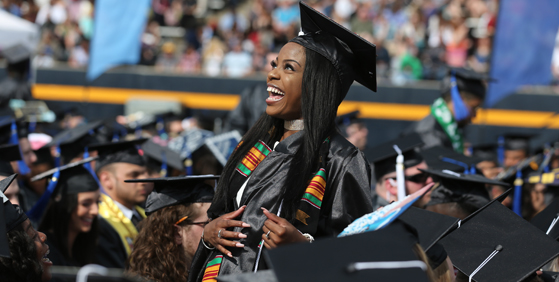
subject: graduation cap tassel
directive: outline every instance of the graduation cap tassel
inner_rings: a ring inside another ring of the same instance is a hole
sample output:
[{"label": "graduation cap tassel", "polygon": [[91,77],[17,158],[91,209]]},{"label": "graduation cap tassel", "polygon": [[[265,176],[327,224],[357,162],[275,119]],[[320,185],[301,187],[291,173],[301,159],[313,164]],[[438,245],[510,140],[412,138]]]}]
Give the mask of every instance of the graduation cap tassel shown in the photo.
[{"label": "graduation cap tassel", "polygon": [[469,168],[468,170],[469,166],[467,164],[453,159],[445,157],[443,157],[440,159],[444,162],[446,162],[454,164],[460,166],[464,168],[464,174],[466,174],[466,175],[470,173]]},{"label": "graduation cap tassel", "polygon": [[35,115],[32,115],[28,118],[30,118],[30,123],[29,121],[28,129],[29,133],[34,133],[36,129],[36,120],[37,120]]},{"label": "graduation cap tassel", "polygon": [[514,182],[514,187],[515,185],[514,191],[513,210],[517,215],[522,216],[522,207],[521,209],[522,203],[522,187],[523,185],[522,174],[521,170],[517,170],[516,174],[516,178]]},{"label": "graduation cap tassel", "polygon": [[403,200],[406,196],[405,186],[404,165],[404,157],[401,150],[400,149],[397,145],[393,145],[394,150],[396,151],[398,155],[396,161],[396,173],[398,200]]},{"label": "graduation cap tassel", "polygon": [[[24,161],[23,155],[20,148],[18,146],[22,160],[17,161],[17,162],[19,169],[19,173],[23,175],[26,175],[30,173],[30,169],[29,168]],[[14,119],[11,125],[11,132],[10,143],[15,145],[19,145],[19,139],[17,133],[17,127]]]},{"label": "graduation cap tassel", "polygon": [[[96,174],[93,170],[90,162],[88,162],[83,164],[83,167],[90,173],[97,183],[101,193],[106,194],[106,192],[102,186]],[[90,157],[89,155],[88,148],[89,147],[85,147],[84,150],[83,158],[86,159]]]},{"label": "graduation cap tassel", "polygon": [[498,147],[497,151],[498,157],[498,161],[501,167],[504,163],[504,155],[505,147],[504,149],[505,144],[505,140],[504,136],[499,136],[498,139]]},{"label": "graduation cap tassel", "polygon": [[58,169],[53,175],[51,179],[47,188],[43,194],[33,207],[27,212],[27,216],[34,221],[37,222],[40,220],[52,194],[54,191],[58,182],[60,174],[60,172]]},{"label": "graduation cap tassel", "polygon": [[156,126],[157,132],[161,139],[165,140],[169,139],[166,137],[168,137],[166,132],[165,129],[165,125],[164,121],[162,117],[158,117],[157,119]]},{"label": "graduation cap tassel", "polygon": [[55,167],[60,167],[61,163],[60,165],[61,151],[59,146],[58,143],[55,147],[55,151],[54,162]]},{"label": "graduation cap tassel", "polygon": [[163,151],[161,152],[162,158],[162,163],[160,173],[161,177],[167,177],[168,172],[167,161],[165,151]]},{"label": "graduation cap tassel", "polygon": [[466,106],[459,93],[455,75],[455,72],[453,71],[450,78],[451,88],[451,98],[453,103],[454,109],[454,116],[456,120],[456,121],[460,121],[464,120],[469,117],[470,112],[469,108]]},{"label": "graduation cap tassel", "polygon": [[142,135],[142,130],[140,125],[137,125],[135,129],[135,135],[136,139],[140,139]]},{"label": "graduation cap tassel", "polygon": [[469,277],[469,282],[473,281],[472,280],[472,277],[476,274],[493,258],[504,248],[500,245],[497,245],[495,249],[479,266],[473,271]]},{"label": "graduation cap tassel", "polygon": [[550,235],[549,234],[556,224],[559,219],[559,212],[555,218],[554,218],[547,231],[546,230],[546,235]]}]

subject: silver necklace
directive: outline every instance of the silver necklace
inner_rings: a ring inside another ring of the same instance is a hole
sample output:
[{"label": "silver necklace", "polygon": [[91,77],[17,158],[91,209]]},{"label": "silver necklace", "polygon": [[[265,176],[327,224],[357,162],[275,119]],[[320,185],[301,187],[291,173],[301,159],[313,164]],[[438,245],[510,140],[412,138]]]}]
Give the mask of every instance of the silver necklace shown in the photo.
[{"label": "silver necklace", "polygon": [[297,119],[295,120],[285,120],[284,123],[284,129],[291,130],[303,130],[304,128],[304,120],[302,119]]}]

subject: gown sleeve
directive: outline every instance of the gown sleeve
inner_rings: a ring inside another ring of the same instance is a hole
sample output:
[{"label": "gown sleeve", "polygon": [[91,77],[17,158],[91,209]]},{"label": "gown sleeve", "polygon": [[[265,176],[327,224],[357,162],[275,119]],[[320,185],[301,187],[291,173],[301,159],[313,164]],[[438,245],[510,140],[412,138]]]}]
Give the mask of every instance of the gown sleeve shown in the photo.
[{"label": "gown sleeve", "polygon": [[104,266],[108,268],[125,268],[125,264],[127,259],[127,254],[120,237],[118,234],[106,220],[102,218],[99,218],[99,229],[98,246],[96,252],[96,260],[98,264]]}]

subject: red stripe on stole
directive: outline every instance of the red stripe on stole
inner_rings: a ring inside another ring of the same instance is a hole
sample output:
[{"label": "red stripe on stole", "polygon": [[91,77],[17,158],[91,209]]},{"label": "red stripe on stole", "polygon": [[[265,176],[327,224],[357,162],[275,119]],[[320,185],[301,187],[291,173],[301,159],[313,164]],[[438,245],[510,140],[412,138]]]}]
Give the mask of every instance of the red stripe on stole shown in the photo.
[{"label": "red stripe on stole", "polygon": [[325,190],[325,187],[323,186],[319,183],[315,181],[311,181],[311,182],[308,186],[308,188],[313,188],[322,194],[324,194]]}]

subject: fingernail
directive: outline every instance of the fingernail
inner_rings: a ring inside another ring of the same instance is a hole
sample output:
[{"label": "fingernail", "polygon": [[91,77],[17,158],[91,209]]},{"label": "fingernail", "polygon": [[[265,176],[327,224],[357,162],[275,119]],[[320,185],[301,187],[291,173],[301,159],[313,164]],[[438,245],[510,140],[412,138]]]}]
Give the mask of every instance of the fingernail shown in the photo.
[{"label": "fingernail", "polygon": [[244,223],[243,222],[242,227],[250,227],[250,225],[246,223]]},{"label": "fingernail", "polygon": [[229,255],[227,256],[232,257],[232,254],[230,252],[226,254]]},{"label": "fingernail", "polygon": [[246,208],[247,206],[248,205],[244,205],[240,208]]},{"label": "fingernail", "polygon": [[239,234],[238,237],[241,238],[247,238],[247,235],[243,234]]},{"label": "fingernail", "polygon": [[236,247],[244,247],[244,244],[238,243],[237,242]]}]

